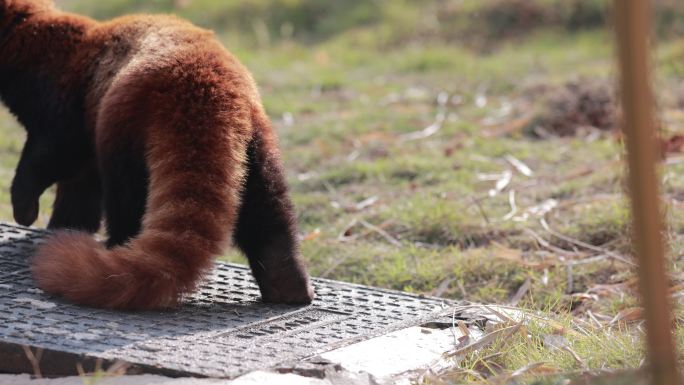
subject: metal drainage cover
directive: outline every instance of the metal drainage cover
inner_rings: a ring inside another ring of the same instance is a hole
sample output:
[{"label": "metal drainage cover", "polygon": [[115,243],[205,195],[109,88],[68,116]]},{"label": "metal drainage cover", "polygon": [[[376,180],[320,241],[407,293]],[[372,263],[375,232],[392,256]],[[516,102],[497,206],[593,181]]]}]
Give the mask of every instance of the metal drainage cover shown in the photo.
[{"label": "metal drainage cover", "polygon": [[264,304],[248,269],[240,266],[220,263],[198,293],[176,310],[161,312],[122,312],[79,307],[44,294],[34,286],[27,263],[35,248],[48,233],[43,231],[0,223],[0,372],[29,372],[33,370],[29,357],[39,360],[43,375],[74,374],[77,363],[90,370],[99,359],[105,363],[120,361],[130,364],[133,371],[180,375],[188,375],[232,378],[247,372],[313,356],[345,345],[440,317],[456,304],[441,300],[321,279],[314,279],[316,299],[312,305],[304,307]]}]

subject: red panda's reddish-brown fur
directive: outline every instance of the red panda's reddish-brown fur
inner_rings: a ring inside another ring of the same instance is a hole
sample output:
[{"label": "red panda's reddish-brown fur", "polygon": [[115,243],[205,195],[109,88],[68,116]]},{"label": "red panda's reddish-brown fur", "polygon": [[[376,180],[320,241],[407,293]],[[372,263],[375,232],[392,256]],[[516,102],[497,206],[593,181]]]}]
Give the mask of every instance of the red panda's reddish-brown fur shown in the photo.
[{"label": "red panda's reddish-brown fur", "polygon": [[[299,255],[295,221],[274,134],[250,73],[207,32],[171,16],[129,16],[102,23],[56,10],[48,0],[0,0],[0,97],[26,128],[28,137],[11,189],[16,221],[29,225],[37,218],[38,198],[50,184],[58,183],[57,197],[49,227],[61,230],[40,247],[32,260],[32,271],[40,288],[80,304],[109,308],[146,309],[172,306],[192,291],[232,239],[246,254],[265,301],[309,303],[314,295]],[[98,229],[103,208],[110,240],[104,246],[89,235]]]}]

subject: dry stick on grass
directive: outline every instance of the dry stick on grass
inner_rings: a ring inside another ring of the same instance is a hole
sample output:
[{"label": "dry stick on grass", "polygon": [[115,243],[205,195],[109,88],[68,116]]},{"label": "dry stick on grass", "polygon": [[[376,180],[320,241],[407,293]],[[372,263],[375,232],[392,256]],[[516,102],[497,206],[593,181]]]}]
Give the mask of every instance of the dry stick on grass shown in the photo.
[{"label": "dry stick on grass", "polygon": [[450,284],[456,279],[452,277],[448,277],[441,282],[435,290],[432,295],[436,297],[441,297],[448,289],[450,285]]},{"label": "dry stick on grass", "polygon": [[[482,383],[486,384],[489,383],[487,378],[486,378],[480,373],[475,370],[471,369],[461,369],[453,372],[449,372],[449,378],[455,378],[456,375],[469,376],[467,375],[477,378],[478,383]],[[435,383],[440,384],[444,384],[443,379],[439,378],[435,378]],[[422,384],[425,382],[418,381],[417,384]],[[432,383],[431,381],[427,383]]]},{"label": "dry stick on grass", "polygon": [[529,235],[535,239],[541,246],[551,251],[561,254],[561,255],[574,258],[577,257],[582,258],[565,262],[566,265],[570,265],[574,266],[598,262],[604,260],[608,258],[614,258],[614,256],[603,254],[596,255],[588,258],[584,258],[587,254],[576,251],[571,251],[560,248],[550,244],[549,242],[542,238],[539,234],[528,228],[525,228],[524,231]]},{"label": "dry stick on grass", "polygon": [[591,310],[587,310],[586,313],[590,320],[595,323],[596,327],[601,328],[605,326],[605,325],[600,322],[596,317]]},{"label": "dry stick on grass", "polygon": [[[576,337],[581,335],[581,334],[571,329],[569,329],[562,324],[558,322],[536,314],[528,310],[522,308],[505,305],[498,305],[495,307],[502,309],[515,311],[526,316],[526,317],[533,318],[553,328],[558,332],[565,333]],[[489,306],[477,304],[473,304],[471,305],[464,305],[455,307],[458,310],[466,310],[476,308],[484,308],[498,316],[496,311]],[[502,319],[513,319],[510,317],[506,316]],[[503,313],[498,312],[499,314]]]},{"label": "dry stick on grass", "polygon": [[441,92],[437,98],[439,108],[433,123],[419,131],[408,133],[400,136],[400,141],[408,141],[424,139],[433,135],[440,131],[447,117],[447,110],[446,105],[449,99],[449,95],[445,92]]},{"label": "dry stick on grass", "polygon": [[76,363],[76,369],[84,384],[85,385],[94,385],[100,382],[105,377],[116,377],[125,375],[130,365],[130,364],[120,360],[117,360],[113,363],[105,370],[102,369],[102,359],[97,359],[95,363],[94,373],[90,373],[86,372],[81,362]]},{"label": "dry stick on grass", "polygon": [[530,124],[532,120],[535,116],[535,112],[533,110],[532,112],[528,112],[521,116],[513,119],[507,122],[504,122],[489,129],[485,129],[482,135],[486,138],[495,138],[507,135],[514,132],[518,132],[522,130]]},{"label": "dry stick on grass", "polygon": [[532,170],[523,162],[516,158],[511,155],[505,155],[504,158],[507,162],[513,166],[518,172],[525,176],[530,177],[534,174]]},{"label": "dry stick on grass", "polygon": [[43,350],[39,348],[37,349],[35,355],[29,346],[21,345],[24,352],[32,367],[33,372],[35,377],[40,379],[42,376],[40,368],[40,361],[42,357]]},{"label": "dry stick on grass", "polygon": [[[457,336],[456,331],[457,330],[456,321],[455,314],[456,316],[456,309],[453,309],[452,314],[452,324],[450,330],[454,340],[454,349],[456,350],[460,348],[461,342]],[[467,333],[464,333],[462,328],[461,330],[460,328],[460,324],[459,323],[459,328],[460,330],[463,335],[461,340],[467,343],[470,339],[470,334],[467,330],[467,328],[465,329]]]},{"label": "dry stick on grass", "polygon": [[[368,228],[364,231],[354,235],[344,235],[347,233],[358,224],[360,224],[359,218],[354,218],[337,237],[337,240],[341,242],[346,242],[353,241],[358,239],[363,238],[371,234],[377,232],[373,229],[368,229]],[[390,219],[383,222],[379,225],[375,226],[376,228],[383,229],[394,222]]]},{"label": "dry stick on grass", "polygon": [[485,361],[505,355],[505,352],[495,352],[487,355],[478,359],[481,361]]},{"label": "dry stick on grass", "polygon": [[[616,194],[598,194],[589,198],[577,198],[564,200],[560,202],[556,208],[563,208],[588,201],[605,200],[614,199],[622,195]],[[463,197],[455,200],[458,203],[463,203],[469,200],[474,201],[477,205],[481,201],[492,197],[489,192],[493,190],[487,190],[489,191]],[[591,170],[590,174],[608,167],[616,166],[622,163],[619,161],[615,161],[607,164],[607,165]],[[519,193],[537,185],[537,184],[532,185],[516,184],[517,193]],[[565,181],[588,175],[589,174],[583,174],[567,177],[565,176],[560,180]],[[482,159],[478,156],[477,160],[489,163],[494,162],[495,158],[486,158]],[[556,182],[554,179],[548,183]],[[473,156],[471,159],[475,159]]]},{"label": "dry stick on grass", "polygon": [[509,186],[513,179],[513,173],[509,170],[504,170],[500,175],[500,176],[496,181],[495,187],[488,191],[489,198],[494,197],[505,190]]},{"label": "dry stick on grass", "polygon": [[588,264],[603,261],[610,257],[604,254],[600,254],[595,256],[578,260],[568,261],[567,264],[573,266]]},{"label": "dry stick on grass", "polygon": [[401,242],[379,227],[376,226],[369,223],[364,220],[359,220],[359,223],[368,229],[379,234],[391,244],[397,247],[401,247],[402,246]]},{"label": "dry stick on grass", "polygon": [[485,377],[487,378],[481,382],[490,385],[503,385],[504,383],[496,381],[498,376],[491,377],[492,374],[499,373],[505,370],[503,366],[494,360],[499,357],[504,356],[506,352],[500,351],[481,357],[476,357],[471,363],[472,366],[476,371],[481,373],[480,378]]},{"label": "dry stick on grass", "polygon": [[468,296],[468,294],[462,281],[460,280],[458,280],[457,283],[457,285],[462,294],[463,298],[467,298]]},{"label": "dry stick on grass", "polygon": [[[87,378],[88,374],[83,367],[82,363],[77,361],[76,366],[76,367],[79,377],[83,380],[84,384],[86,384],[90,383],[90,381],[86,381],[86,376]],[[95,370],[96,372],[101,369],[101,360],[97,360],[96,362],[96,366]]]},{"label": "dry stick on grass", "polygon": [[481,309],[482,308],[488,311],[492,314],[499,318],[502,322],[513,323],[519,322],[517,321],[505,314],[494,309],[493,307],[485,305],[481,305]]},{"label": "dry stick on grass", "polygon": [[355,227],[358,222],[358,221],[355,217],[344,229],[338,236],[337,239],[339,241],[344,242],[356,239],[357,236],[347,236],[346,234],[350,232],[353,227]]},{"label": "dry stick on grass", "polygon": [[[401,247],[401,243],[385,231],[382,228],[393,222],[388,220],[377,226],[371,224],[365,221],[354,218],[337,237],[337,241],[342,242],[347,242],[363,238],[373,233],[377,233],[383,236],[390,243],[397,247]],[[350,255],[349,254],[336,260],[333,265],[319,276],[323,278],[326,278],[343,263],[347,260]],[[346,236],[345,234],[358,224],[360,224],[367,228],[367,230],[361,233],[351,236]]]},{"label": "dry stick on grass", "polygon": [[322,182],[323,186],[327,189],[329,194],[335,199],[330,202],[333,207],[337,209],[343,209],[346,207],[350,207],[354,206],[337,191],[334,186],[327,181],[323,180]]},{"label": "dry stick on grass", "polygon": [[492,224],[491,223],[486,213],[480,203],[479,198],[473,197],[472,200],[475,204],[486,223],[488,225]]},{"label": "dry stick on grass", "polygon": [[585,320],[574,317],[571,320],[572,325],[582,334],[587,337],[590,337],[591,335],[583,326],[579,325],[580,322],[584,324],[585,326],[590,327],[592,326],[590,322]]},{"label": "dry stick on grass", "polygon": [[614,168],[621,167],[623,164],[621,160],[610,160],[612,161],[605,162],[598,166],[594,166],[584,165],[580,167],[573,170],[566,174],[560,174],[555,177],[551,176],[551,179],[547,182],[550,183],[565,182],[584,177],[594,174],[600,171],[609,171]]},{"label": "dry stick on grass", "polygon": [[332,266],[329,267],[326,271],[321,274],[320,275],[321,278],[326,278],[335,270],[345,261],[348,259],[348,255],[335,261]]},{"label": "dry stick on grass", "polygon": [[458,320],[458,327],[462,334],[468,336],[470,336],[470,331],[467,326],[465,322],[462,320]]},{"label": "dry stick on grass", "polygon": [[568,352],[577,363],[584,369],[589,369],[589,368],[582,358],[573,350],[568,346],[564,346],[560,349],[562,350]]},{"label": "dry stick on grass", "polygon": [[525,295],[528,291],[531,286],[531,282],[530,278],[527,278],[524,283],[520,286],[514,296],[510,299],[508,304],[511,306],[516,306]]},{"label": "dry stick on grass", "polygon": [[623,196],[620,194],[601,193],[590,196],[586,196],[567,199],[559,201],[559,202],[555,209],[564,209],[580,204],[595,203],[601,201],[614,201],[619,200]]},{"label": "dry stick on grass", "polygon": [[632,266],[637,266],[634,262],[628,260],[620,255],[600,247],[589,244],[562,234],[555,231],[551,229],[545,219],[546,218],[541,218],[540,223],[545,230],[550,234],[560,239],[584,248],[604,254],[614,259],[629,265]]},{"label": "dry stick on grass", "polygon": [[[575,260],[565,261],[567,285],[566,292],[568,293],[572,293],[574,286],[573,267],[577,265],[592,263],[604,260],[609,257],[605,254],[598,255],[588,258],[583,258],[579,260]],[[548,249],[569,257],[581,257],[584,255],[576,251],[572,252],[562,249],[552,245],[531,229],[526,228],[525,231],[535,239],[539,244]]]},{"label": "dry stick on grass", "polygon": [[487,346],[499,340],[499,339],[504,340],[509,338],[521,329],[523,323],[518,323],[518,324],[500,329],[494,331],[484,336],[473,343],[445,355],[451,357],[462,356]]},{"label": "dry stick on grass", "polygon": [[570,294],[573,293],[574,285],[573,269],[573,265],[571,264],[566,264],[566,277],[567,279],[566,294]]},{"label": "dry stick on grass", "polygon": [[434,122],[422,130],[402,135],[400,138],[403,141],[410,141],[424,139],[429,137],[437,133],[442,127],[446,117],[446,114],[443,112],[439,112],[436,116]]},{"label": "dry stick on grass", "polygon": [[118,360],[117,359],[106,371],[106,373],[111,376],[120,376],[125,375],[127,371],[131,364],[124,361]]},{"label": "dry stick on grass", "polygon": [[361,201],[356,203],[350,207],[345,207],[345,211],[356,212],[362,211],[365,209],[372,206],[376,203],[378,202],[379,198],[378,196],[372,196],[370,197],[365,199]]},{"label": "dry stick on grass", "polygon": [[518,209],[517,208],[515,197],[515,190],[510,190],[509,193],[509,204],[511,209],[510,210],[502,219],[503,221],[507,221],[514,217],[517,213]]},{"label": "dry stick on grass", "polygon": [[533,238],[543,247],[549,250],[557,253],[567,257],[571,257],[582,256],[582,254],[575,251],[569,251],[555,246],[550,244],[549,242],[544,239],[537,233],[529,228],[525,228],[524,231]]},{"label": "dry stick on grass", "polygon": [[504,375],[504,383],[508,383],[518,377],[520,377],[543,366],[547,363],[543,362],[534,362],[516,370],[508,375]]}]

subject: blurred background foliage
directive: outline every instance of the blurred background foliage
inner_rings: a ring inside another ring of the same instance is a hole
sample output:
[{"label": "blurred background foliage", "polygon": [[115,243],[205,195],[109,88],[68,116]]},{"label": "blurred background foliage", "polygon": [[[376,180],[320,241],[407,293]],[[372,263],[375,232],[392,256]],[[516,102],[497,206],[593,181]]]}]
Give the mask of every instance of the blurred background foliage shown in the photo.
[{"label": "blurred background foliage", "polygon": [[[544,28],[572,31],[600,28],[604,27],[609,1],[605,0],[357,0],[332,1],[310,0],[123,0],[94,1],[87,0],[60,0],[64,7],[91,15],[96,18],[105,19],[132,12],[175,13],[205,27],[237,35],[244,44],[262,44],[293,40],[303,44],[310,44],[345,35],[352,37],[373,33],[373,42],[379,49],[406,44],[424,44],[428,42],[456,42],[482,49],[488,49],[502,39],[513,38]],[[684,2],[675,0],[656,0],[657,32],[660,36],[672,36],[684,33]]]}]

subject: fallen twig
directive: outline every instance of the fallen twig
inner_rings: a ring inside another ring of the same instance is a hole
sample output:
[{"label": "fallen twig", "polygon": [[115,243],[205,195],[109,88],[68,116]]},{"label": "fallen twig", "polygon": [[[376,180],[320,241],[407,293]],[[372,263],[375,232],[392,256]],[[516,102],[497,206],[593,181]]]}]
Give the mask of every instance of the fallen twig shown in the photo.
[{"label": "fallen twig", "polygon": [[[496,307],[501,309],[512,310],[520,313],[528,317],[533,318],[551,327],[558,333],[566,333],[570,335],[577,336],[581,335],[577,332],[568,328],[558,322],[536,314],[530,311],[520,308],[512,306],[506,305],[497,305]],[[476,308],[484,308],[490,311],[492,311],[491,307],[488,307],[484,305],[476,304],[469,305],[465,305],[456,307],[456,310],[464,310]]]},{"label": "fallen twig", "polygon": [[505,155],[504,158],[507,162],[511,164],[515,169],[523,175],[529,177],[530,177],[534,174],[532,170],[525,163],[514,157],[510,155]]},{"label": "fallen twig", "polygon": [[449,285],[456,279],[452,277],[448,277],[442,281],[434,291],[432,295],[436,297],[441,297],[448,290],[449,286]]},{"label": "fallen twig", "polygon": [[491,223],[488,216],[487,215],[480,203],[479,199],[474,197],[472,199],[486,223],[488,225]]},{"label": "fallen twig", "polygon": [[509,170],[505,170],[501,175],[501,177],[497,180],[494,188],[489,190],[488,194],[491,198],[497,195],[505,189],[509,185],[512,180],[512,172]]},{"label": "fallen twig", "polygon": [[338,236],[337,239],[339,241],[348,241],[355,238],[354,236],[349,236],[347,235],[351,230],[358,222],[358,221],[355,217],[345,228]]},{"label": "fallen twig", "polygon": [[515,216],[517,212],[517,208],[515,198],[515,190],[510,190],[509,193],[509,204],[511,208],[511,209],[501,220],[505,221],[509,220]]},{"label": "fallen twig", "polygon": [[624,263],[632,266],[636,266],[635,262],[630,261],[623,257],[615,253],[600,247],[592,245],[587,243],[570,237],[557,232],[551,229],[545,219],[546,218],[540,218],[540,223],[545,230],[550,234],[556,237],[565,241],[587,249],[595,251],[606,255],[616,260],[620,261]]},{"label": "fallen twig", "polygon": [[510,299],[508,304],[512,306],[516,306],[525,295],[531,286],[531,282],[530,278],[527,278],[524,283],[520,286],[514,296]]},{"label": "fallen twig", "polygon": [[436,116],[435,121],[431,124],[423,129],[419,131],[408,133],[400,136],[401,141],[410,141],[428,138],[429,137],[437,133],[441,129],[446,118],[446,114],[443,112],[439,112]]},{"label": "fallen twig", "polygon": [[32,367],[33,373],[36,378],[42,378],[40,367],[40,361],[42,357],[43,350],[39,348],[36,349],[36,353],[34,354],[30,347],[26,346],[27,345],[22,345],[23,350]]},{"label": "fallen twig", "polygon": [[570,251],[560,248],[550,244],[549,242],[544,239],[537,233],[529,228],[525,228],[524,231],[525,232],[537,241],[538,244],[547,249],[565,256],[573,257],[578,255],[578,252]]},{"label": "fallen twig", "polygon": [[474,342],[462,348],[458,349],[453,352],[445,354],[447,358],[448,357],[461,356],[472,352],[482,348],[495,342],[499,339],[506,339],[521,329],[523,323],[517,323],[515,325],[496,330],[486,335]]},{"label": "fallen twig", "polygon": [[402,246],[401,242],[382,229],[365,221],[366,220],[359,220],[359,223],[370,230],[379,234],[380,235],[390,243],[393,245],[397,247],[401,247]]}]

